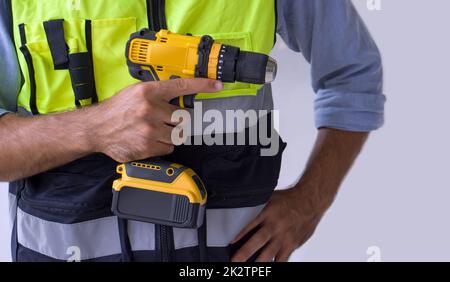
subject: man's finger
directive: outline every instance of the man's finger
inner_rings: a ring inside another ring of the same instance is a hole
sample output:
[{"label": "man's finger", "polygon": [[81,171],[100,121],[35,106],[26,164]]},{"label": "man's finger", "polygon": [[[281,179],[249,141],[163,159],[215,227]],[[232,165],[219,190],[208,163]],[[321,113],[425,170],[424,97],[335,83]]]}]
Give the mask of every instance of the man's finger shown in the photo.
[{"label": "man's finger", "polygon": [[196,78],[194,79],[176,79],[158,82],[158,86],[156,88],[156,94],[161,96],[164,100],[168,101],[168,102],[177,97],[199,93],[212,93],[217,92],[223,90],[223,83],[219,81],[208,79],[204,79]]},{"label": "man's finger", "polygon": [[289,258],[291,255],[293,251],[293,250],[287,247],[283,247],[278,253],[275,257],[275,262],[288,262]]},{"label": "man's finger", "polygon": [[258,257],[256,261],[257,262],[272,262],[279,251],[280,251],[282,244],[277,241],[272,241],[274,242],[271,242],[266,246]]},{"label": "man's finger", "polygon": [[162,124],[160,133],[161,132],[160,136],[158,136],[157,140],[162,143],[169,145],[173,145],[172,135],[172,131],[174,127],[171,126],[166,124]]},{"label": "man's finger", "polygon": [[180,109],[180,108],[170,104],[165,104],[160,107],[162,115],[161,118],[166,124],[174,126],[178,125],[181,121],[173,121],[172,119],[174,112]]},{"label": "man's finger", "polygon": [[259,250],[266,245],[269,240],[271,239],[272,235],[270,230],[266,228],[262,228],[257,232],[238,250],[234,256],[233,255],[232,261],[237,262],[245,262],[253,255]]},{"label": "man's finger", "polygon": [[233,244],[239,241],[240,240],[247,234],[251,231],[255,229],[257,226],[261,224],[264,218],[262,213],[261,212],[258,216],[239,232],[239,234],[229,243]]},{"label": "man's finger", "polygon": [[171,154],[174,150],[174,146],[172,145],[165,144],[160,142],[156,142],[153,144],[154,154],[156,154],[158,156],[163,156]]},{"label": "man's finger", "polygon": [[158,103],[153,106],[152,105],[151,111],[149,111],[146,117],[146,118],[149,122],[156,121],[161,121],[165,123],[166,124],[175,126],[179,124],[179,122],[173,121],[172,120],[173,113],[178,110],[179,110],[179,108],[175,106],[162,101],[159,101]]}]

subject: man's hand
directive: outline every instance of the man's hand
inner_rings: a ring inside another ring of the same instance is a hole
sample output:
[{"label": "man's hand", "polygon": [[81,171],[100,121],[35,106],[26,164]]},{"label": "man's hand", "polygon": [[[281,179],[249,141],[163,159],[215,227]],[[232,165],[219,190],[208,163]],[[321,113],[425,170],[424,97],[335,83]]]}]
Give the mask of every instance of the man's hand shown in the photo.
[{"label": "man's hand", "polygon": [[222,89],[222,83],[217,81],[204,79],[178,79],[169,81],[140,83],[127,88],[108,100],[100,104],[64,113],[25,117],[14,114],[7,114],[0,118],[0,181],[12,181],[34,175],[65,164],[90,154],[100,152],[108,155],[117,161],[123,162],[167,154],[173,150],[170,131],[172,127],[171,114],[177,108],[169,104],[170,100],[179,96],[202,92],[216,92]]},{"label": "man's hand", "polygon": [[94,151],[102,152],[119,162],[125,162],[143,159],[150,157],[170,154],[174,150],[171,133],[175,124],[171,122],[172,113],[180,108],[168,103],[174,98],[194,93],[205,92],[217,92],[223,88],[222,82],[205,79],[178,79],[169,81],[140,83],[127,88],[96,108],[93,114],[93,134],[90,140]]},{"label": "man's hand", "polygon": [[283,261],[287,261],[292,252],[308,240],[313,233],[320,219],[320,215],[313,214],[309,214],[306,209],[301,208],[308,204],[302,202],[309,198],[302,198],[296,189],[287,189],[289,190],[276,191],[267,205],[257,218],[242,230],[235,240],[237,242],[248,233],[259,227],[258,231],[244,245],[234,257],[234,261],[238,261],[245,262],[258,251],[263,249],[257,258],[257,262]]},{"label": "man's hand", "polygon": [[238,234],[233,243],[238,241],[251,231],[257,229],[255,233],[233,256],[232,261],[246,261],[259,251],[257,261],[262,262],[278,261],[282,262],[288,260],[293,251],[302,245],[311,237],[322,217],[333,201],[341,183],[360,151],[369,133],[354,133],[328,129],[321,129],[313,151],[304,173],[299,182],[294,188],[275,192],[267,205],[255,219]]}]

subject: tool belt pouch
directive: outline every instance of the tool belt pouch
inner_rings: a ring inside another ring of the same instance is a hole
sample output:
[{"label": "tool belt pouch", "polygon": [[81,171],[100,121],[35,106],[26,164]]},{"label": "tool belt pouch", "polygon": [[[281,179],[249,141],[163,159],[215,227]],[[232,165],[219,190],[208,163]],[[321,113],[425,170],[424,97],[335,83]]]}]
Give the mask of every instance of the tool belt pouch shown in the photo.
[{"label": "tool belt pouch", "polygon": [[20,199],[18,205],[23,211],[49,221],[71,224],[102,217],[107,217],[113,215],[110,210],[110,204],[112,199],[111,190],[111,186],[115,176],[114,172],[116,164],[113,160],[106,156],[99,154],[85,157],[51,170],[36,175],[23,180],[23,191],[19,194]]},{"label": "tool belt pouch", "polygon": [[[206,207],[210,209],[221,208],[234,208],[258,206],[267,203],[277,185],[280,172],[283,153],[287,145],[278,134],[274,130],[271,140],[270,148],[261,144],[250,145],[247,140],[247,145],[215,145],[209,146],[204,144],[200,146],[190,145],[175,146],[175,150],[171,155],[164,157],[171,161],[180,163],[195,170],[205,184],[208,194],[208,198]],[[232,134],[236,139],[238,134]],[[245,136],[250,136],[248,131]],[[226,138],[223,134],[221,138]],[[190,142],[194,142],[193,138]]]},{"label": "tool belt pouch", "polygon": [[282,155],[286,145],[280,138],[279,149],[273,156],[262,156],[261,151],[262,147],[258,145],[235,146],[230,148],[210,148],[209,156],[204,161],[202,165],[202,178],[205,182],[209,195],[207,208],[234,208],[255,206],[267,203],[277,185],[281,166]]}]

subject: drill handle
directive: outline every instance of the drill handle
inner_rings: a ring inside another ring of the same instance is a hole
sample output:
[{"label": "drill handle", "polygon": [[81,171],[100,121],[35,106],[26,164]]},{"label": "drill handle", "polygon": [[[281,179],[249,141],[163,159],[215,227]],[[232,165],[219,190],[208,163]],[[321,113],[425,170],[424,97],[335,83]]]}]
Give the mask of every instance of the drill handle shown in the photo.
[{"label": "drill handle", "polygon": [[[150,71],[146,70],[144,70],[139,66],[133,66],[130,62],[129,70],[131,75],[135,78],[141,81],[160,81],[160,77],[152,70],[153,68],[151,67]],[[195,94],[191,94],[193,95],[188,95],[181,97],[174,98],[174,99],[170,101],[171,104],[177,106],[181,108],[193,108],[194,106]]]},{"label": "drill handle", "polygon": [[188,95],[182,96],[175,98],[170,101],[170,104],[177,106],[181,108],[193,108],[196,94],[191,94],[193,95]]}]

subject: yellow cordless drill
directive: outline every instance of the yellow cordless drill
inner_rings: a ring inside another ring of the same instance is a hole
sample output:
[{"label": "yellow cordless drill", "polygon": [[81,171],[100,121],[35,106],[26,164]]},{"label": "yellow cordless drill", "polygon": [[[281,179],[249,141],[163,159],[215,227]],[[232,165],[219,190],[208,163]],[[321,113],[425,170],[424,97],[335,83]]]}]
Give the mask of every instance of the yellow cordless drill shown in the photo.
[{"label": "yellow cordless drill", "polygon": [[[215,42],[212,37],[207,35],[199,37],[190,35],[183,35],[172,33],[166,29],[156,32],[144,29],[131,35],[126,48],[126,56],[130,74],[135,78],[142,81],[153,81],[168,80],[178,78],[207,78],[229,82],[242,82],[256,84],[269,83],[275,79],[277,68],[277,62],[265,54],[243,51],[236,47]],[[113,202],[112,209],[115,214],[123,218],[182,228],[196,228],[202,225],[207,195],[206,190],[202,181],[194,171],[179,164],[171,163],[158,158],[153,158],[145,160],[122,164],[117,167],[117,172],[122,176],[113,183]],[[192,108],[195,94],[174,99],[170,102],[182,108]]]},{"label": "yellow cordless drill", "polygon": [[[263,84],[272,82],[276,78],[277,62],[266,54],[243,51],[236,47],[215,42],[211,36],[206,35],[200,37],[196,36],[175,34],[167,30],[156,32],[145,29],[132,35],[127,45],[126,52],[127,61],[131,75],[135,78],[142,81],[152,81],[167,80],[177,78],[206,78],[228,82],[241,82],[255,84]],[[187,108],[192,107],[195,95],[189,95],[175,100],[171,103]]]}]

